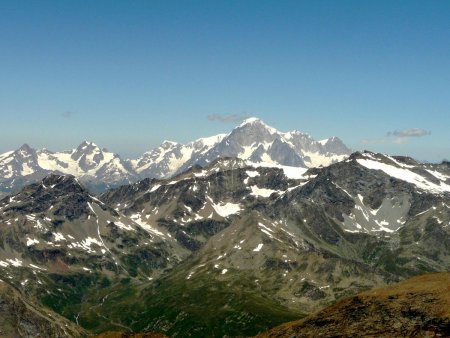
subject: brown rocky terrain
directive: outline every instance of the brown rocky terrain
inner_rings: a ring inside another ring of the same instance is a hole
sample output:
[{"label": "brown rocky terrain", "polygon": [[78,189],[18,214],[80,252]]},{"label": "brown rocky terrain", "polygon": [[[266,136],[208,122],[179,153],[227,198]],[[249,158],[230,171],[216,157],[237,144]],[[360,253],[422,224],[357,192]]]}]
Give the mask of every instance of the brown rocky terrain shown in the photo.
[{"label": "brown rocky terrain", "polygon": [[440,337],[450,337],[450,272],[443,272],[423,275],[406,280],[397,284],[371,290],[342,300],[337,303],[301,320],[287,323],[256,336],[260,338],[268,337],[272,338],[291,337]]}]

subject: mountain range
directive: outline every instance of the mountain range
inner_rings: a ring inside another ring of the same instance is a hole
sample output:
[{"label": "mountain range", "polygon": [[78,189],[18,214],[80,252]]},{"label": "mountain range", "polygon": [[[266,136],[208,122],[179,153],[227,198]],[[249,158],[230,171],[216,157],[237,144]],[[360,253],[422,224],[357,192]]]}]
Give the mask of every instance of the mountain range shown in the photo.
[{"label": "mountain range", "polygon": [[310,167],[329,164],[343,159],[352,152],[336,137],[320,141],[316,141],[307,134],[296,131],[284,133],[278,131],[256,118],[249,118],[227,134],[222,134],[200,139],[184,144],[168,141],[164,141],[160,146],[145,153],[137,159],[123,159],[118,155],[101,148],[92,142],[84,141],[75,149],[59,152],[53,152],[46,149],[36,150],[25,144],[16,150],[0,154],[0,196],[16,191],[28,184],[36,182],[50,174],[66,174],[75,176],[93,192],[98,193],[125,184],[133,183],[145,178],[167,178],[180,173],[195,165],[204,166],[219,158],[236,157],[254,162],[266,162],[275,165]]},{"label": "mountain range", "polygon": [[[450,163],[424,164],[407,157],[395,157],[369,152],[356,152],[329,166],[307,168],[270,162],[262,156],[259,162],[249,155],[247,160],[234,157],[214,158],[214,152],[204,157],[206,165],[187,165],[188,169],[165,178],[148,178],[94,195],[76,176],[51,174],[0,200],[0,274],[3,281],[14,286],[25,296],[94,333],[108,331],[161,332],[174,337],[202,337],[251,336],[285,322],[303,317],[346,296],[427,272],[448,271],[450,267]],[[268,128],[259,121],[251,120],[231,132],[239,132],[239,128]],[[260,140],[255,134],[248,147]]]}]

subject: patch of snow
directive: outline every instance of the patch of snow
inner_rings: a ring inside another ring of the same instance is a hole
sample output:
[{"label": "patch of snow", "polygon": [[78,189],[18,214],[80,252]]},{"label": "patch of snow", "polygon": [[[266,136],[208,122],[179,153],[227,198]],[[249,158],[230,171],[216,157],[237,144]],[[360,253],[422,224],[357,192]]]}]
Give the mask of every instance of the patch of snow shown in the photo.
[{"label": "patch of snow", "polygon": [[257,171],[253,171],[247,170],[246,172],[247,176],[253,178],[259,176],[259,172]]},{"label": "patch of snow", "polygon": [[266,197],[264,198],[271,197],[269,196],[273,193],[278,193],[280,192],[275,190],[263,188],[259,188],[255,185],[250,187],[252,191],[250,194],[257,197]]},{"label": "patch of snow", "polygon": [[61,241],[66,241],[66,240],[63,234],[61,233],[53,233],[54,239],[55,237],[54,241],[56,242]]},{"label": "patch of snow", "polygon": [[113,223],[118,227],[125,230],[131,231],[135,230],[129,225],[127,225],[119,221],[114,221]]},{"label": "patch of snow", "polygon": [[34,269],[46,271],[46,269],[44,268],[42,268],[33,264],[29,264],[30,267]]},{"label": "patch of snow", "polygon": [[22,261],[16,258],[12,259],[6,259],[7,262],[11,265],[15,267],[21,267],[23,263]]},{"label": "patch of snow", "polygon": [[239,204],[231,203],[223,203],[221,204],[212,204],[212,206],[216,212],[218,214],[223,217],[227,217],[234,214],[238,213],[242,210]]},{"label": "patch of snow", "polygon": [[259,252],[263,246],[263,244],[261,243],[259,244],[258,245],[255,249],[252,250],[255,252]]},{"label": "patch of snow", "polygon": [[141,216],[140,214],[134,214],[130,216],[131,219],[145,230],[152,234],[165,238],[165,237],[164,233],[161,232],[150,225],[142,221]]},{"label": "patch of snow", "polygon": [[153,186],[150,190],[150,192],[153,192],[157,190],[161,185],[158,184],[158,185]]},{"label": "patch of snow", "polygon": [[28,236],[27,241],[26,245],[28,246],[31,246],[35,244],[38,244],[39,242],[39,240],[30,238]]},{"label": "patch of snow", "polygon": [[442,182],[440,184],[436,184],[425,179],[426,178],[405,168],[400,168],[373,160],[361,159],[357,159],[358,163],[365,167],[369,169],[376,170],[380,170],[384,172],[388,175],[407,182],[413,184],[419,188],[433,193],[437,193],[450,192],[450,186]]}]

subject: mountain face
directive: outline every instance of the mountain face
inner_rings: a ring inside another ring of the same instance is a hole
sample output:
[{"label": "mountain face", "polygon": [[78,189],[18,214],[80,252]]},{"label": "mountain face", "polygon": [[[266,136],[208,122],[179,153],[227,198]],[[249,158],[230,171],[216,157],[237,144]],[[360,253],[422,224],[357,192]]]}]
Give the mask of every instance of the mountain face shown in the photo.
[{"label": "mountain face", "polygon": [[276,325],[307,315],[339,299],[362,291],[426,272],[450,270],[450,163],[422,164],[411,159],[365,152],[353,154],[344,160],[326,167],[307,169],[228,158],[213,160],[204,168],[197,166],[168,179],[148,179],[110,190],[95,199],[73,176],[50,176],[0,201],[0,271],[6,281],[15,285],[23,292],[37,297],[42,303],[93,332],[112,331],[163,332],[170,336],[207,336],[212,337],[254,335]]},{"label": "mountain face", "polygon": [[144,154],[136,160],[123,160],[117,155],[99,147],[91,142],[84,141],[76,149],[60,152],[33,149],[26,144],[17,150],[5,153],[0,155],[0,197],[18,190],[28,184],[37,182],[51,173],[72,175],[76,177],[94,193],[102,192],[110,188],[139,181],[145,178],[167,178],[185,171],[195,165],[204,166],[219,158],[228,157],[235,157],[256,162],[267,162],[280,165],[307,167],[326,165],[344,158],[350,154],[350,150],[336,137],[317,142],[308,135],[298,132],[282,133],[266,125],[260,120],[253,118],[247,120],[228,134],[221,134],[207,138],[202,138],[186,144],[165,141],[158,147]]},{"label": "mountain face", "polygon": [[450,337],[450,273],[442,273],[428,274],[406,280],[398,284],[365,292],[356,296],[342,300],[332,306],[302,320],[285,324],[257,336],[258,338],[311,337],[336,337],[337,332],[340,336],[351,337],[367,336],[376,337]]},{"label": "mountain face", "polygon": [[[4,225],[0,229],[0,236],[3,240],[3,245],[0,251],[0,265],[6,268],[15,266],[28,267],[35,272],[40,271],[59,272],[67,270],[76,272],[101,270],[143,278],[150,278],[155,267],[163,269],[169,266],[183,255],[183,251],[171,247],[172,241],[163,234],[154,230],[149,226],[143,227],[90,195],[73,176],[50,175],[40,182],[28,186],[18,193],[0,201],[0,222]],[[137,266],[132,265],[144,257],[146,259]]]}]

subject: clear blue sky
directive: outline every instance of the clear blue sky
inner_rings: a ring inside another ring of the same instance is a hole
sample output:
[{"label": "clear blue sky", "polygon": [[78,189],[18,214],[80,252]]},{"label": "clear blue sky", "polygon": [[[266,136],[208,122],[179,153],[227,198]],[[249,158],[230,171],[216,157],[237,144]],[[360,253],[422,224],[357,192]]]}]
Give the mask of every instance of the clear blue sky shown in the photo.
[{"label": "clear blue sky", "polygon": [[450,1],[364,1],[263,1],[166,1],[114,1],[110,0],[40,1],[0,1],[0,152],[14,149],[26,142],[33,146],[59,150],[74,147],[86,138],[125,156],[135,156],[167,139],[184,142],[197,138],[231,130],[234,124],[208,120],[206,116],[235,114],[260,117],[269,124],[283,131],[297,129],[309,133],[317,139],[337,135],[354,149],[369,149],[395,154],[404,154],[435,162],[450,157]]}]

